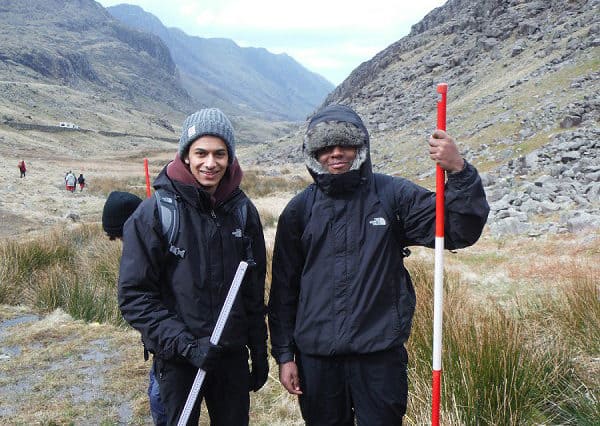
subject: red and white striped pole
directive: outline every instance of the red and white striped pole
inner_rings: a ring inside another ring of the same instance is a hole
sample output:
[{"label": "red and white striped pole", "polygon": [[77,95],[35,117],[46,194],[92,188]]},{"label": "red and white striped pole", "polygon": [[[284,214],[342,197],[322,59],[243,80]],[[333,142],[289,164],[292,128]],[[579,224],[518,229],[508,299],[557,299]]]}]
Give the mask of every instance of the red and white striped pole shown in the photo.
[{"label": "red and white striped pole", "polygon": [[[443,271],[444,249],[444,202],[445,172],[438,163],[436,166],[436,215],[435,238],[434,283],[433,347],[432,396],[432,426],[439,426],[440,410],[441,376],[442,319],[443,319]],[[444,83],[437,84],[437,93],[441,94],[441,99],[437,103],[437,128],[446,132],[446,102],[448,85]]]},{"label": "red and white striped pole", "polygon": [[145,180],[146,182],[146,194],[148,199],[151,195],[151,191],[150,182],[149,172],[148,159],[144,157]]}]

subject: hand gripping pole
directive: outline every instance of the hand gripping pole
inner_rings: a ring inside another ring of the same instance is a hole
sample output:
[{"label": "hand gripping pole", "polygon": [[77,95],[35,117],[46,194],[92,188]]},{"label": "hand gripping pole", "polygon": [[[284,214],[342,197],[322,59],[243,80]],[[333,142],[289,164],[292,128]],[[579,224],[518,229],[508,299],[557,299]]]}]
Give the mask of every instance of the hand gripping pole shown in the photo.
[{"label": "hand gripping pole", "polygon": [[[218,318],[214,329],[209,340],[212,344],[217,345],[219,341],[234,302],[242,282],[248,266],[248,262],[241,261],[237,269],[233,280]],[[198,395],[203,383],[206,373],[203,369],[198,369],[197,373],[189,393],[183,410],[177,424],[179,426],[186,426],[190,415],[196,401]]]}]

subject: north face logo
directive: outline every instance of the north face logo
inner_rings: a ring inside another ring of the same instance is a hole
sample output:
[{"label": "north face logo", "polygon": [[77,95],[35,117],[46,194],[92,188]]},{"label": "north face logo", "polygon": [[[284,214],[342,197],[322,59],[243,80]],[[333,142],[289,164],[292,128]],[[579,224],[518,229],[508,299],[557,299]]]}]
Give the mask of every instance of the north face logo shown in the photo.
[{"label": "north face logo", "polygon": [[236,237],[236,238],[240,238],[242,237],[242,233],[241,229],[237,228],[239,229],[236,229],[236,230],[232,232],[232,235]]},{"label": "north face logo", "polygon": [[386,225],[386,221],[385,218],[381,217],[377,217],[375,218],[369,222],[371,225],[376,226],[384,226]]}]

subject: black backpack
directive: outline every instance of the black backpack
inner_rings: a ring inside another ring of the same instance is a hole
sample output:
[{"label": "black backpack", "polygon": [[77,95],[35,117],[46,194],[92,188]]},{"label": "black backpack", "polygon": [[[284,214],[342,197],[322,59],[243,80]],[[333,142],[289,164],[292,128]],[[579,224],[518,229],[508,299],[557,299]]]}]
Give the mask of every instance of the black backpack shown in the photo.
[{"label": "black backpack", "polygon": [[[411,253],[410,249],[404,246],[404,242],[399,239],[404,231],[403,225],[400,217],[393,207],[391,200],[393,200],[393,177],[388,175],[373,173],[376,195],[380,201],[386,214],[391,221],[391,225],[393,234],[401,248],[402,258],[408,257]],[[303,231],[310,218],[312,210],[316,197],[317,188],[314,182],[302,191],[299,202],[303,208],[297,209],[302,212],[299,222]]]}]

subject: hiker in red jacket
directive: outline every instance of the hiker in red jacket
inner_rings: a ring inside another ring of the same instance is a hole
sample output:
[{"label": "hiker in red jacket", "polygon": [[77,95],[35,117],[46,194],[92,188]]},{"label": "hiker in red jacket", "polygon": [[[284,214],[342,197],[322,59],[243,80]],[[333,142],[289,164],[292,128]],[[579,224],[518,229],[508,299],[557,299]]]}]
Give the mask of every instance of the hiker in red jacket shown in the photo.
[{"label": "hiker in red jacket", "polygon": [[20,178],[24,178],[26,175],[26,166],[24,160],[22,160],[18,162],[18,167],[20,171]]}]

